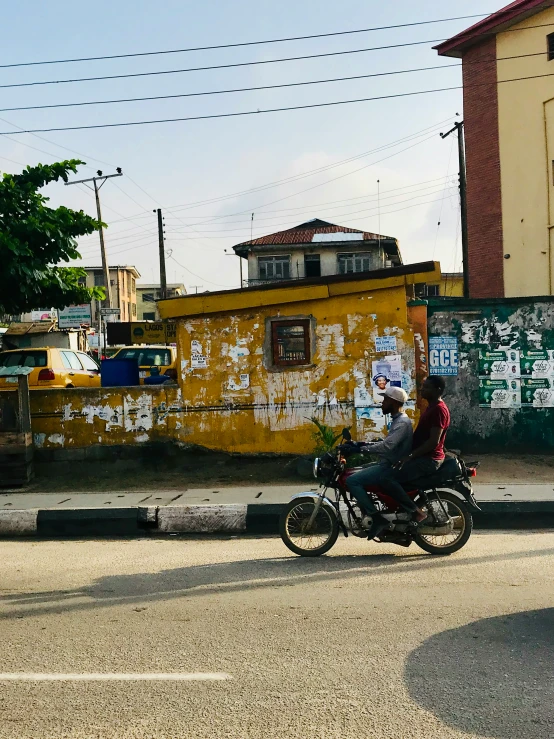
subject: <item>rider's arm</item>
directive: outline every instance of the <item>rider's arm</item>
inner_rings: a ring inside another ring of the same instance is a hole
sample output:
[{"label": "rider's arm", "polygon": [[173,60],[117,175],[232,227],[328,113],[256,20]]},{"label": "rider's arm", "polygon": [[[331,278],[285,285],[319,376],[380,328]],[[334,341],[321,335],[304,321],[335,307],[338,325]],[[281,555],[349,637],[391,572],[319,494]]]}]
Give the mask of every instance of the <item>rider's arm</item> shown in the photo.
[{"label": "rider's arm", "polygon": [[440,440],[443,429],[439,427],[431,427],[430,432],[429,439],[416,449],[412,451],[408,458],[409,459],[416,458],[430,454],[438,445]]},{"label": "rider's arm", "polygon": [[376,442],[370,442],[366,445],[369,452],[377,454],[385,454],[393,450],[403,443],[412,432],[411,426],[407,423],[399,423],[392,426],[386,438]]}]

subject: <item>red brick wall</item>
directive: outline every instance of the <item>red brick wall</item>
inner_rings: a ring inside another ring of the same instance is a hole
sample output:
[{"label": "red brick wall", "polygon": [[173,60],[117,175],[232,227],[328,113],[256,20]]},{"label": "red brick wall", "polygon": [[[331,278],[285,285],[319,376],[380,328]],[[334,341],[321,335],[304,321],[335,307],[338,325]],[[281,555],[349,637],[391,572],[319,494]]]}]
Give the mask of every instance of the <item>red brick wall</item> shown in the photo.
[{"label": "red brick wall", "polygon": [[496,37],[468,49],[463,58],[464,106],[465,135],[467,166],[469,281],[470,296],[476,298],[504,297],[503,266],[503,245],[498,110],[496,55]]}]

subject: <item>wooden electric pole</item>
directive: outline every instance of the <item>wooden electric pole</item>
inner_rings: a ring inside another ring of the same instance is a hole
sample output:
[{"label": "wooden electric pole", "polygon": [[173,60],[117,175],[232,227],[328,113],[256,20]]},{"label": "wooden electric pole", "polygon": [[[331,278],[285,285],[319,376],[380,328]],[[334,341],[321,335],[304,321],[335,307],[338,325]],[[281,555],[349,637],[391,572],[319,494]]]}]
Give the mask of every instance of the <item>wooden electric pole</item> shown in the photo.
[{"label": "wooden electric pole", "polygon": [[458,140],[459,170],[459,179],[461,222],[462,254],[463,264],[463,286],[464,298],[469,298],[469,271],[468,248],[467,207],[467,191],[466,168],[466,162],[464,140],[464,121],[455,123],[452,129],[445,134],[441,133],[440,136],[444,139],[455,131],[457,132]]},{"label": "wooden electric pole", "polygon": [[165,252],[165,243],[163,227],[162,210],[158,207],[157,214],[159,245],[160,276],[161,299],[167,299],[167,280],[166,275]]}]

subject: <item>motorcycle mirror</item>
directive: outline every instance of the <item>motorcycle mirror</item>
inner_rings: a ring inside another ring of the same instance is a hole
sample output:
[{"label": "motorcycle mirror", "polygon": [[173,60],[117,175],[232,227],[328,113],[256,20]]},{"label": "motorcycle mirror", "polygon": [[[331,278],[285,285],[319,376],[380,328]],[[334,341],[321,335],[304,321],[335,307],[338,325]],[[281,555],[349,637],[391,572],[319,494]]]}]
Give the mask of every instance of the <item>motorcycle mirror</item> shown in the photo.
[{"label": "motorcycle mirror", "polygon": [[342,432],[342,436],[344,440],[349,441],[353,440],[352,439],[352,437],[348,428],[344,428]]}]

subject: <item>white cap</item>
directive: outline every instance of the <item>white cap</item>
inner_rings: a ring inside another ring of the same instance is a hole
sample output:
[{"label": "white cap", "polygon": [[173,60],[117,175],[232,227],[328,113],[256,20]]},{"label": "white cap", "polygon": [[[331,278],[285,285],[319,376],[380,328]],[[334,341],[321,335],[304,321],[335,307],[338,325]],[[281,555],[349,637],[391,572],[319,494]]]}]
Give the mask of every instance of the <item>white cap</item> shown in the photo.
[{"label": "white cap", "polygon": [[402,388],[394,386],[388,386],[384,392],[378,394],[383,397],[386,396],[400,403],[404,404],[408,400],[408,396],[406,392]]}]

